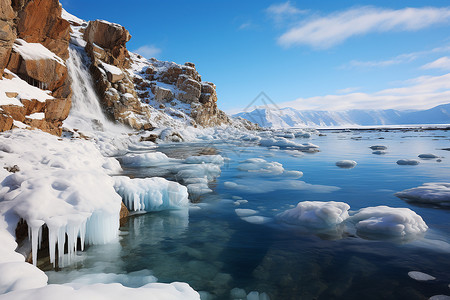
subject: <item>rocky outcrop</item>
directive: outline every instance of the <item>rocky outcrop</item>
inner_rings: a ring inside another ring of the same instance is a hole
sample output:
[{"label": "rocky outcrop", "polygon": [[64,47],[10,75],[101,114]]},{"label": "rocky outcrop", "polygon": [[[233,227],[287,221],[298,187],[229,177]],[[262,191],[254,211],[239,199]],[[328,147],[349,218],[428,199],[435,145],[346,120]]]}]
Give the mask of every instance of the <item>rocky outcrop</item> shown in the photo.
[{"label": "rocky outcrop", "polygon": [[120,25],[101,20],[90,21],[84,32],[83,38],[87,43],[85,49],[88,55],[91,59],[91,64],[90,69],[94,82],[96,88],[106,112],[113,118],[135,129],[142,130],[153,128],[149,121],[150,117],[150,111],[140,102],[133,84],[131,75],[127,69],[130,67],[130,56],[126,48],[126,43],[131,37],[128,31]]},{"label": "rocky outcrop", "polygon": [[[16,74],[29,85],[44,90],[49,90],[48,99],[35,99],[33,93],[12,95],[16,91],[5,92],[6,97],[13,98],[18,102],[0,104],[0,131],[8,130],[16,126],[31,128],[37,128],[60,136],[62,122],[69,114],[71,103],[71,94],[70,81],[65,61],[69,56],[68,48],[70,37],[70,24],[60,16],[62,9],[58,0],[0,0],[0,76],[0,85],[7,87]],[[25,83],[21,83],[22,87],[28,89]],[[5,73],[5,67],[10,71]],[[35,117],[37,112],[39,118]]]}]

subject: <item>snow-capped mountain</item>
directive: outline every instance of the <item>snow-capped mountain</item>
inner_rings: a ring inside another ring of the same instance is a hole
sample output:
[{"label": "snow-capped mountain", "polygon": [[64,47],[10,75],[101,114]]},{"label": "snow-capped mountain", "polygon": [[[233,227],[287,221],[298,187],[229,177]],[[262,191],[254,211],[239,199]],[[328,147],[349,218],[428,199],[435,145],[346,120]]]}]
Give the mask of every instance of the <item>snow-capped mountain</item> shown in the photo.
[{"label": "snow-capped mountain", "polygon": [[450,124],[450,103],[437,106],[427,110],[415,111],[407,110],[403,111],[390,109],[384,110],[351,110],[335,112],[331,111],[301,111],[291,108],[274,109],[266,108],[257,108],[250,112],[242,112],[234,115],[234,117],[241,117],[250,121],[258,124],[263,127],[279,128],[300,127],[317,127],[340,126],[354,126],[359,125],[363,126],[380,125],[424,124]]}]

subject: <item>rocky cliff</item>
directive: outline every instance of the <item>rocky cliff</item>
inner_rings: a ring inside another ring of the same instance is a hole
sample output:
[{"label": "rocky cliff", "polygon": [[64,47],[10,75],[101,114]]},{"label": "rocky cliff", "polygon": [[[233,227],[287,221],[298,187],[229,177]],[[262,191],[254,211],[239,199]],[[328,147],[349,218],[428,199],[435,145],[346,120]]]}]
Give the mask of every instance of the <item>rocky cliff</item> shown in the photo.
[{"label": "rocky cliff", "polygon": [[186,125],[209,127],[224,124],[231,124],[228,116],[217,108],[217,99],[216,88],[213,83],[202,81],[192,62],[181,65],[170,62],[164,62],[153,59],[147,60],[140,56],[128,52],[126,46],[131,37],[128,31],[120,25],[101,20],[89,21],[86,28],[81,29],[86,44],[85,49],[92,62],[90,69],[98,91],[109,115],[122,122],[136,129],[150,129],[161,124],[161,113],[166,114],[174,118],[184,119]]},{"label": "rocky cliff", "polygon": [[203,81],[193,63],[179,64],[152,59],[148,60],[127,50],[126,44],[131,38],[130,33],[120,25],[101,20],[86,22],[68,14],[62,8],[58,0],[0,0],[0,132],[17,127],[43,130],[55,134],[61,134],[62,121],[68,116],[71,106],[71,83],[65,61],[69,58],[69,47],[78,47],[89,56],[89,69],[103,108],[109,117],[138,130],[147,130],[161,126],[214,126],[231,123],[229,117],[217,107],[217,99],[216,86],[210,82]]},{"label": "rocky cliff", "polygon": [[60,134],[62,121],[66,118],[70,110],[71,102],[71,96],[70,81],[65,63],[69,55],[68,48],[70,37],[70,24],[60,16],[62,9],[58,0],[0,0],[0,76],[0,131],[8,130],[15,127],[36,128],[55,134]]}]

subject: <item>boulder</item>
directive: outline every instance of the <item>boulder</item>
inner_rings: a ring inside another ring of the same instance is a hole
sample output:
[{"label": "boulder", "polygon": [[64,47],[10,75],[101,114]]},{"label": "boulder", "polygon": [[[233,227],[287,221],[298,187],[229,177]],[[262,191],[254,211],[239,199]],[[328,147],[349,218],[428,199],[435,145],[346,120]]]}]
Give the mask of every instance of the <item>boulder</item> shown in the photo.
[{"label": "boulder", "polygon": [[13,125],[13,121],[14,121],[12,117],[7,114],[0,112],[0,132],[6,131],[11,129]]},{"label": "boulder", "polygon": [[181,91],[177,94],[177,98],[182,101],[188,103],[194,102],[199,100],[201,93],[202,86],[199,82],[194,80],[190,78],[186,75],[180,75],[178,78],[176,86]]},{"label": "boulder", "polygon": [[152,93],[153,91],[155,101],[162,102],[169,102],[173,100],[174,98],[174,96],[171,90],[157,86],[153,86],[152,89]]},{"label": "boulder", "polygon": [[159,81],[160,81],[167,84],[176,84],[180,75],[184,72],[181,66],[174,64],[159,74],[158,82]]},{"label": "boulder", "polygon": [[93,21],[90,21],[85,31],[83,39],[89,43],[98,45],[100,47],[111,50],[117,47],[125,47],[125,44],[130,40],[131,36],[127,30],[123,26],[105,21],[101,20],[97,20]]},{"label": "boulder", "polygon": [[11,0],[0,0],[0,77],[3,73],[3,69],[7,66],[9,59],[13,43],[16,38],[16,33],[14,27],[13,20],[15,16],[15,13],[11,5]]}]

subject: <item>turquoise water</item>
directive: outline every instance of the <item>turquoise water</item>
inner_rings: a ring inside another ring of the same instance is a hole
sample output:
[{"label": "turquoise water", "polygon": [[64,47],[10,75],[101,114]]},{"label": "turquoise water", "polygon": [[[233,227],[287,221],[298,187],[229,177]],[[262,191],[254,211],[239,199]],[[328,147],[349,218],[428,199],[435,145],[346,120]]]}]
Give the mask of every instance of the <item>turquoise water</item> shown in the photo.
[{"label": "turquoise water", "polygon": [[[446,131],[359,131],[347,132],[327,131],[325,136],[314,136],[311,140],[298,139],[299,143],[308,141],[320,146],[320,152],[294,156],[289,152],[264,148],[246,144],[226,143],[160,146],[157,150],[173,157],[185,157],[212,148],[229,159],[223,167],[221,175],[210,186],[214,192],[194,199],[199,205],[189,211],[178,211],[151,213],[131,216],[121,229],[121,244],[108,247],[90,247],[76,266],[59,272],[49,278],[56,282],[76,277],[72,269],[80,269],[84,272],[129,273],[147,269],[161,282],[186,281],[207,299],[230,299],[230,291],[235,288],[267,294],[272,299],[423,299],[439,294],[450,294],[450,210],[437,207],[410,204],[394,196],[395,192],[418,186],[427,182],[450,182],[450,151],[438,150],[450,147],[450,132]],[[357,236],[349,227],[333,233],[309,232],[299,228],[283,225],[275,219],[275,215],[301,202],[310,200],[319,201],[340,201],[348,203],[353,211],[370,206],[384,205],[410,208],[422,217],[430,228],[424,237],[414,241],[367,240]],[[236,170],[240,161],[256,157],[281,163],[285,169],[302,171],[305,175],[300,179],[310,185],[303,189],[287,189],[288,179],[282,176],[262,176]],[[170,179],[177,179],[161,166],[157,168],[125,169],[125,173],[134,177],[164,176]],[[236,215],[235,208],[254,209],[269,222],[262,224],[247,223]],[[416,159],[421,153],[433,153],[443,157],[439,163],[436,159],[422,160],[418,166],[400,166],[395,163],[399,159]],[[415,281],[408,276],[408,271],[420,271],[436,277],[435,281],[423,282]],[[358,164],[354,169],[342,169],[335,166],[335,162],[344,159],[355,160]],[[369,147],[373,145],[384,145],[388,147],[386,155],[374,155]],[[229,189],[224,182],[237,182],[249,186],[245,189]],[[240,198],[249,201],[238,206],[234,202]]]}]

